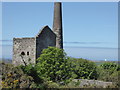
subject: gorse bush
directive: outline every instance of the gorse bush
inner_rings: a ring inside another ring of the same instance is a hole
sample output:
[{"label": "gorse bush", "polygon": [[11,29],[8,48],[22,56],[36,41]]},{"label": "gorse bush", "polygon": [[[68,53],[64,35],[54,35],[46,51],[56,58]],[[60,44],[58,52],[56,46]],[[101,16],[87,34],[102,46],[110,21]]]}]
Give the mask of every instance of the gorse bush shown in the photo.
[{"label": "gorse bush", "polygon": [[116,85],[116,87],[119,87],[120,86],[119,81],[120,75],[119,77],[120,71],[119,72],[120,68],[119,70],[120,65],[119,64],[112,62],[106,62],[104,63],[99,66],[98,67],[98,71],[99,75],[98,80],[101,80],[110,82],[114,82]]},{"label": "gorse bush", "polygon": [[69,58],[67,58],[66,53],[61,49],[53,47],[48,47],[48,48],[43,50],[41,55],[40,56],[37,60],[36,68],[38,76],[41,78],[46,79],[50,81],[57,82],[59,82],[64,81],[62,82],[67,83],[70,79],[72,76],[72,72],[71,63],[67,61],[69,61]]},{"label": "gorse bush", "polygon": [[98,75],[97,71],[97,67],[95,63],[91,61],[85,59],[79,58],[80,59],[72,58],[70,60],[71,64],[72,62],[72,67],[70,68],[73,68],[73,71],[76,77],[74,78],[79,79],[97,79]]},{"label": "gorse bush", "polygon": [[2,86],[0,87],[5,88],[39,88],[43,89],[47,87],[48,87],[46,82],[40,78],[38,76],[35,69],[34,70],[34,66],[32,64],[24,66],[22,65],[15,67],[14,65],[10,64],[2,63],[2,80],[1,84]]},{"label": "gorse bush", "polygon": [[32,77],[25,74],[24,73],[20,67],[15,67],[11,64],[8,64],[2,63],[2,88],[32,88],[34,83],[33,80],[33,78]]},{"label": "gorse bush", "polygon": [[116,63],[110,62],[106,62],[102,64],[101,63],[100,67],[105,70],[108,71],[109,71],[110,75],[111,74],[118,69],[118,65]]},{"label": "gorse bush", "polygon": [[119,66],[117,63],[110,62],[106,62],[104,63],[99,66],[98,67],[99,78],[98,79],[106,81],[114,81],[110,78],[112,78],[112,74],[117,72],[119,69],[118,70]]},{"label": "gorse bush", "polygon": [[43,79],[42,80],[39,76],[38,78],[37,70],[35,69],[35,65],[34,64],[30,64],[25,66],[21,65],[20,66],[24,73],[32,77],[33,77],[34,81],[36,84],[40,84],[44,82]]}]

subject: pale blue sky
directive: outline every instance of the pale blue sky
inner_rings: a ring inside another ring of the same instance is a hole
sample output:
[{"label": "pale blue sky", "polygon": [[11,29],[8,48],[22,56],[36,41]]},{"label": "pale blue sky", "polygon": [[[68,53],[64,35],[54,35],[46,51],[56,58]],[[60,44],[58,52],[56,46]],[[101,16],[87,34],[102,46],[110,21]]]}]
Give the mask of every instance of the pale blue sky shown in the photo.
[{"label": "pale blue sky", "polygon": [[[64,2],[63,4],[62,2],[63,8],[62,7],[63,13],[63,34],[64,44],[65,50],[69,56],[76,57],[80,57],[97,60],[104,59],[106,58],[110,60],[117,60],[117,56],[118,38],[118,3],[116,2],[79,2],[75,3],[71,2]],[[14,3],[10,2],[12,3],[3,3],[2,9],[2,13],[3,17],[2,16],[3,31],[2,35],[3,45],[12,45],[12,42],[7,40],[12,40],[13,37],[34,37],[43,26],[48,25],[52,30],[53,18],[53,7],[54,3],[50,2],[51,3],[46,3],[41,2],[37,3]]]}]

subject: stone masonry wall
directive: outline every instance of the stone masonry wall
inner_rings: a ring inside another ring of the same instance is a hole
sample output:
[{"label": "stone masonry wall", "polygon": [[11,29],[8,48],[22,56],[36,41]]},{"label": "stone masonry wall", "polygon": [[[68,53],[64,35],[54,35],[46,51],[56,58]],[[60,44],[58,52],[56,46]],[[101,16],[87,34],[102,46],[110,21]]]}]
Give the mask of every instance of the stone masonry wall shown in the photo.
[{"label": "stone masonry wall", "polygon": [[26,64],[31,63],[35,63],[36,55],[36,42],[35,38],[13,38],[13,64],[17,65],[22,64],[24,65],[26,62]]},{"label": "stone masonry wall", "polygon": [[56,36],[51,29],[47,26],[45,26],[36,37],[36,60],[40,55],[42,50],[48,47],[49,46],[55,46],[56,42]]}]

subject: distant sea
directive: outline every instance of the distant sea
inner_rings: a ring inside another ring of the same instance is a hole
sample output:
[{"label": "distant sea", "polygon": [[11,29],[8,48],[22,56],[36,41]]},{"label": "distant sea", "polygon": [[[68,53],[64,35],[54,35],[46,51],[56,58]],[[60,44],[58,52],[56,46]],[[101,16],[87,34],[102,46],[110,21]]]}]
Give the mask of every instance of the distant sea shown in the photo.
[{"label": "distant sea", "polygon": [[[78,58],[82,58],[90,60],[95,60],[93,61],[98,60],[102,60],[105,61],[103,60],[113,61],[117,61],[118,59],[118,49],[116,48],[106,48],[92,47],[72,47],[64,46],[64,49],[68,56]],[[12,47],[14,46],[10,45],[1,45],[0,48],[2,47],[2,57],[0,57],[0,58],[7,59],[11,59],[12,61],[12,54],[13,54],[12,50],[13,48]]]}]

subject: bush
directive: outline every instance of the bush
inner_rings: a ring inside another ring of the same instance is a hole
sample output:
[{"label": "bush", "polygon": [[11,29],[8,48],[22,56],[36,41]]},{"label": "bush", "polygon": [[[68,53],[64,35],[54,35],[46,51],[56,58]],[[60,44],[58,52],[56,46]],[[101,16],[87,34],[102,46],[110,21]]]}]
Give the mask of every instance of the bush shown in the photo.
[{"label": "bush", "polygon": [[72,72],[71,63],[68,63],[68,59],[69,60],[66,56],[66,53],[61,49],[53,47],[48,47],[48,48],[43,50],[42,53],[38,59],[37,58],[36,70],[39,77],[45,80],[45,79],[49,81],[58,82],[62,82],[62,81],[66,83],[69,82],[69,81],[72,76]]},{"label": "bush", "polygon": [[91,61],[85,59],[79,58],[80,59],[72,58],[71,58],[70,62],[72,62],[72,67],[70,67],[74,69],[73,72],[75,73],[74,77],[75,75],[75,79],[97,79],[98,76],[97,71],[97,67],[95,63]]},{"label": "bush", "polygon": [[106,62],[100,65],[100,67],[106,71],[110,72],[108,73],[111,74],[118,69],[118,65],[116,63],[110,62]]},{"label": "bush", "polygon": [[[39,86],[39,84],[41,84],[44,82],[43,79],[42,80],[39,76],[38,78],[37,71],[35,69],[35,65],[33,64],[29,64],[25,66],[21,65],[20,66],[24,73],[32,77],[33,77],[35,83]],[[40,85],[40,86],[41,86],[42,85]]]},{"label": "bush", "polygon": [[100,80],[112,82],[116,85],[113,86],[119,87],[120,86],[119,81],[119,77],[120,79],[119,74],[120,74],[119,67],[120,67],[117,63],[111,62],[106,62],[104,63],[99,66],[98,65],[99,78],[98,79]]},{"label": "bush", "polygon": [[2,63],[2,88],[32,88],[33,84],[34,84],[33,79],[32,77],[25,74],[24,73],[20,67],[15,67],[11,64],[8,64]]}]

